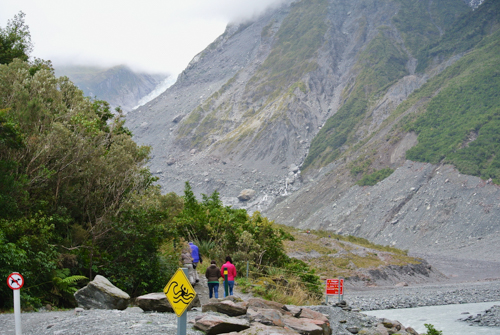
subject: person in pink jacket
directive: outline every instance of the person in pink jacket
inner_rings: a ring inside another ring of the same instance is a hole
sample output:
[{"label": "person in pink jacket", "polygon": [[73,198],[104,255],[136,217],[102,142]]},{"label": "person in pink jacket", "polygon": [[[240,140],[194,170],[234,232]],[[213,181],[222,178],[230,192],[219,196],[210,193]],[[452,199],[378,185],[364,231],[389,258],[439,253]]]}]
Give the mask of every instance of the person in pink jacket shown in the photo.
[{"label": "person in pink jacket", "polygon": [[[227,278],[229,290],[229,295],[233,295],[234,281],[234,279],[237,275],[235,266],[232,264],[232,260],[230,256],[226,256],[226,263],[221,266],[221,275],[224,279],[225,281],[224,273],[224,269],[227,269]],[[224,297],[226,296],[225,289],[224,291]]]}]

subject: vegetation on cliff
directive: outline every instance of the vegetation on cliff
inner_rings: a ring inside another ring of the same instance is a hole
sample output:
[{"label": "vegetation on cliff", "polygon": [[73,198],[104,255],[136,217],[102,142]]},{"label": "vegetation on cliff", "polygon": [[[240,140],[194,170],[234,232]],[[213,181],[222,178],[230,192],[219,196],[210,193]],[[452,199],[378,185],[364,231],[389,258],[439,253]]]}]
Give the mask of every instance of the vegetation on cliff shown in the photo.
[{"label": "vegetation on cliff", "polygon": [[[420,104],[417,113],[408,114],[399,124],[405,132],[412,131],[418,133],[418,144],[407,152],[407,159],[433,163],[452,163],[463,173],[492,179],[496,183],[500,182],[500,174],[498,158],[498,135],[500,127],[498,123],[499,89],[499,42],[498,23],[499,3],[494,1],[486,1],[475,11],[468,10],[462,2],[448,1],[429,7],[410,1],[399,1],[401,8],[392,20],[402,37],[407,51],[419,61],[416,70],[421,72],[452,56],[467,52],[463,57],[440,74],[432,78],[423,87],[416,91],[394,111],[390,119],[404,113],[416,104]],[[358,56],[357,67],[359,71],[353,84],[345,89],[346,100],[336,114],[330,117],[312,142],[309,153],[304,162],[304,168],[321,167],[335,160],[360,140],[358,130],[372,108],[372,103],[382,96],[390,85],[407,74],[407,54],[391,35],[383,32],[388,30],[381,29],[379,34]],[[362,185],[369,185],[390,174],[388,168],[376,171],[365,166],[357,178],[364,177],[358,183]],[[372,63],[367,55],[374,57]]]}]

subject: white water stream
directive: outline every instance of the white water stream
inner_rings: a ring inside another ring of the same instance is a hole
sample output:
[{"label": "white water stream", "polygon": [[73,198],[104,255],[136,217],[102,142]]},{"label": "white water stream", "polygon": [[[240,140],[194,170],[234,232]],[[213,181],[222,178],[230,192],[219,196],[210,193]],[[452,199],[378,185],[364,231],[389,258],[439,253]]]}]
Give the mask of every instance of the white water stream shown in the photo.
[{"label": "white water stream", "polygon": [[[399,321],[406,327],[411,327],[421,334],[427,331],[424,324],[430,324],[434,325],[435,329],[443,331],[443,335],[468,335],[477,334],[500,335],[500,328],[496,327],[485,327],[469,326],[468,322],[456,321],[462,319],[471,315],[475,316],[482,313],[494,305],[500,305],[500,301],[495,302],[478,303],[449,305],[435,306],[401,309],[380,310],[361,312],[379,318],[385,318]],[[461,314],[468,311],[471,314]]]}]

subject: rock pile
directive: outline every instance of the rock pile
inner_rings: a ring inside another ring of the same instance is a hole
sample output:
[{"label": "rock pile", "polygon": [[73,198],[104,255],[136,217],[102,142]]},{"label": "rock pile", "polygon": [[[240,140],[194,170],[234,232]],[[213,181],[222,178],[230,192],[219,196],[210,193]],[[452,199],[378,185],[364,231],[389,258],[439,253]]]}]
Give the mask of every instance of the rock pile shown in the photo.
[{"label": "rock pile", "polygon": [[385,319],[379,319],[353,311],[345,302],[336,306],[311,306],[307,307],[286,305],[253,297],[247,301],[243,301],[231,297],[231,299],[212,299],[202,307],[203,314],[197,316],[192,322],[195,329],[201,330],[209,335],[225,333],[234,335],[239,334],[287,334],[328,335],[334,334],[345,335],[356,334],[379,335],[393,334],[410,335],[419,335],[416,331],[410,327],[406,328],[398,322]]},{"label": "rock pile", "polygon": [[471,315],[465,318],[458,320],[467,322],[471,326],[479,326],[496,327],[500,327],[500,305],[495,305],[481,314],[477,314],[475,317]]}]

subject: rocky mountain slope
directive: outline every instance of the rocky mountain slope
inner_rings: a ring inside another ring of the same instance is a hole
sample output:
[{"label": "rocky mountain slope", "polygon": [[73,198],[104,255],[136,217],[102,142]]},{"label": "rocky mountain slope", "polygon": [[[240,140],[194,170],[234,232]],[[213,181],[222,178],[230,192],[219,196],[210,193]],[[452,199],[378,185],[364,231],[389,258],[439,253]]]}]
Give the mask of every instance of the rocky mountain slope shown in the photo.
[{"label": "rocky mountain slope", "polygon": [[[500,231],[498,219],[499,205],[500,157],[498,116],[500,83],[499,54],[500,26],[498,2],[450,0],[437,2],[400,0],[366,1],[315,0],[290,2],[250,22],[229,25],[224,33],[193,59],[174,85],[156,99],[129,114],[127,122],[139,143],[153,146],[151,167],[165,191],[182,193],[185,181],[190,181],[195,192],[208,194],[217,189],[227,205],[262,211],[277,222],[303,228],[322,229],[364,237],[379,244],[388,244],[422,254],[488,262],[498,268]],[[248,201],[237,198],[245,188],[256,192]]]},{"label": "rocky mountain slope", "polygon": [[123,65],[107,68],[103,68],[87,66],[56,66],[55,72],[57,76],[66,76],[72,81],[89,97],[105,100],[110,103],[113,111],[115,107],[121,106],[123,111],[128,112],[137,106],[139,101],[155,89],[168,76],[161,74],[155,74],[139,73]]}]

